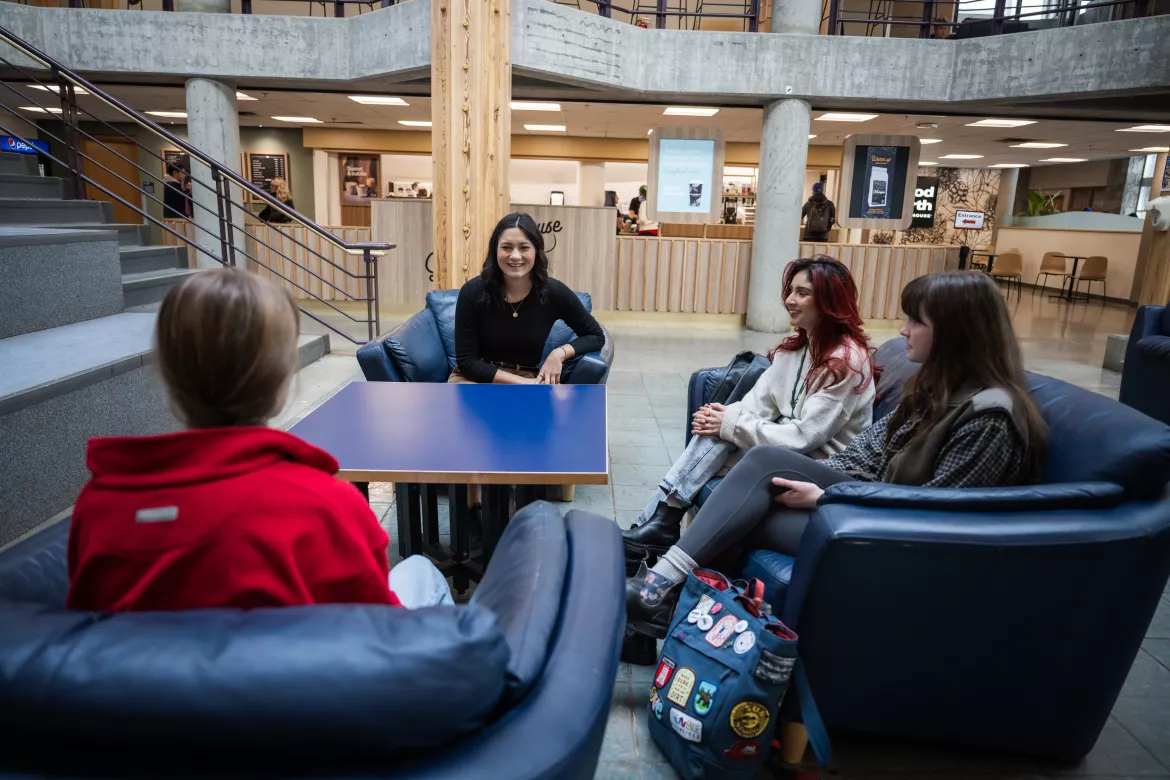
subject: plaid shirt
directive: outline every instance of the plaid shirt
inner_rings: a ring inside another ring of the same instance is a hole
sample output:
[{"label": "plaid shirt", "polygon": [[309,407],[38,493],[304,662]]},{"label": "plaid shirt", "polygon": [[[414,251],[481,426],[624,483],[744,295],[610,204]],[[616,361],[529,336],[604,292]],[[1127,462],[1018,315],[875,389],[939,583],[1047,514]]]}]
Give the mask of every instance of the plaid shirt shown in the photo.
[{"label": "plaid shirt", "polygon": [[[943,448],[935,465],[934,477],[923,486],[957,488],[1002,486],[1019,484],[1025,464],[1023,443],[1007,413],[997,410],[978,415],[952,431],[951,437]],[[891,458],[910,438],[914,420],[907,420],[893,435],[888,449],[885,445],[887,425],[891,415],[887,415],[855,438],[846,450],[827,459],[825,464],[864,482],[883,482]]]}]

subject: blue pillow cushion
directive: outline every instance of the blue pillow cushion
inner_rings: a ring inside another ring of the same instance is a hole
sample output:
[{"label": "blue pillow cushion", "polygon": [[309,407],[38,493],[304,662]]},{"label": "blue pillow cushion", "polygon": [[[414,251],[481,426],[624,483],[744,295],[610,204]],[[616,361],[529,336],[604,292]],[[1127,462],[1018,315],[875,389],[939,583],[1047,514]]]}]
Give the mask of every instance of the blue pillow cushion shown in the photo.
[{"label": "blue pillow cushion", "polygon": [[459,291],[455,289],[432,291],[426,295],[426,308],[430,309],[435,319],[443,347],[449,363],[448,374],[456,367],[455,332],[455,314]]},{"label": "blue pillow cushion", "polygon": [[439,344],[434,337],[434,325],[425,314],[414,316],[383,338],[381,346],[394,366],[408,382],[444,383],[450,375],[453,364],[445,360],[446,355],[439,354]]},{"label": "blue pillow cushion", "polygon": [[761,579],[765,588],[764,599],[772,608],[773,614],[778,615],[782,614],[788,587],[791,581],[795,558],[781,553],[769,550],[754,550],[746,555],[737,578],[742,579]]},{"label": "blue pillow cushion", "polygon": [[509,651],[493,612],[475,605],[414,610],[382,606],[314,606],[242,611],[229,609],[107,614],[64,610],[5,600],[0,605],[0,703],[0,723],[10,744],[25,744],[49,733],[64,752],[82,741],[132,751],[143,745],[207,757],[244,755],[390,757],[440,745],[484,729],[504,693]]},{"label": "blue pillow cushion", "polygon": [[[563,320],[557,320],[552,327],[544,347],[541,359],[542,363],[554,349],[567,343],[576,338],[576,334],[567,326]],[[583,292],[575,292],[588,313],[592,311],[592,303],[590,294]]]},{"label": "blue pillow cushion", "polygon": [[66,558],[70,521],[64,520],[17,543],[0,553],[0,600],[25,601],[56,607],[65,607],[69,584]]}]

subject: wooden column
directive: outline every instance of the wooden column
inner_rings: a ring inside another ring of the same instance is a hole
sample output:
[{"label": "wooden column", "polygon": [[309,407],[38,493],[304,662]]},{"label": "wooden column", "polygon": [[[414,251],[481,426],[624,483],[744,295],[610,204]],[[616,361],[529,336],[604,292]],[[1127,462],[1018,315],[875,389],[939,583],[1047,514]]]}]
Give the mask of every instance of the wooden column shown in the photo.
[{"label": "wooden column", "polygon": [[468,278],[480,273],[492,230],[499,219],[508,213],[511,116],[510,0],[432,0],[432,150],[434,165],[434,214],[435,288],[459,288]]}]

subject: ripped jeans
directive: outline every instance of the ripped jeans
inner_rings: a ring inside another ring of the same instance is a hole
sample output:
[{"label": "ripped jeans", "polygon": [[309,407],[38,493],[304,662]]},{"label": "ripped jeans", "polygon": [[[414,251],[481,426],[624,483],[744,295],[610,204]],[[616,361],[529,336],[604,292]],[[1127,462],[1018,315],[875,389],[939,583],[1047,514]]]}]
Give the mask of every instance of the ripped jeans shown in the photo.
[{"label": "ripped jeans", "polygon": [[644,521],[652,515],[660,502],[665,501],[674,506],[689,508],[706,483],[717,475],[737,448],[734,444],[713,436],[693,436],[681,456],[677,459],[660,484],[659,488],[642,512],[639,522]]}]

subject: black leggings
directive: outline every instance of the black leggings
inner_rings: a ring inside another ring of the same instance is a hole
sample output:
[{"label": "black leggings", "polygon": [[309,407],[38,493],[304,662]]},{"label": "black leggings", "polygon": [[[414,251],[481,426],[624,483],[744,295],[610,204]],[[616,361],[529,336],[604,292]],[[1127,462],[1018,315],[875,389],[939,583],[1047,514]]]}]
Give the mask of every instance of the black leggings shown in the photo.
[{"label": "black leggings", "polygon": [[837,483],[853,481],[851,477],[807,456],[773,446],[758,446],[749,450],[745,456],[728,474],[704,504],[680,539],[678,546],[701,566],[710,566],[721,553],[742,543],[753,547],[770,549],[794,556],[810,516],[810,510],[784,508],[773,502],[778,490],[770,483],[773,477],[812,483],[824,488]]}]

